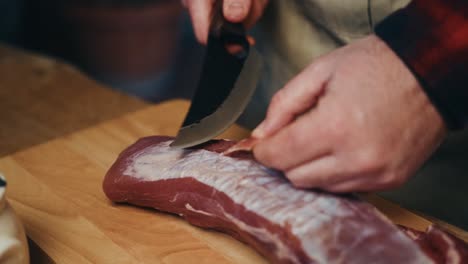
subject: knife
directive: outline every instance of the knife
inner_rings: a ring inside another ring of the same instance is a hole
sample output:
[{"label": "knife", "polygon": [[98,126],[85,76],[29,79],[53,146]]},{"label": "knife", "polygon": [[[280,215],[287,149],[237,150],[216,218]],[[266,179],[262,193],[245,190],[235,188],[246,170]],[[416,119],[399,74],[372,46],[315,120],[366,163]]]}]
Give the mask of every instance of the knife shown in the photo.
[{"label": "knife", "polygon": [[[262,69],[262,58],[256,49],[249,45],[244,27],[239,23],[231,23],[225,20],[222,10],[223,1],[219,0],[214,5],[207,46],[201,77],[188,112],[175,139],[171,144],[172,147],[181,148],[191,147],[205,142],[220,134],[232,125],[244,111],[254,92]],[[229,45],[231,52],[226,49]]]}]

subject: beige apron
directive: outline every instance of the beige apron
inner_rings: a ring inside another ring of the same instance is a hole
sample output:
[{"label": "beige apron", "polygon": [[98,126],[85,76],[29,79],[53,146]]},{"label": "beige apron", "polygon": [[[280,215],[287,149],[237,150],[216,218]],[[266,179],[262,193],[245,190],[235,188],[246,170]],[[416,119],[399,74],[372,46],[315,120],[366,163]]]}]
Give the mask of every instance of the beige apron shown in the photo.
[{"label": "beige apron", "polygon": [[[270,0],[271,2],[262,19],[254,30],[253,34],[257,40],[257,47],[263,55],[265,68],[258,88],[251,103],[241,118],[240,123],[250,128],[254,127],[263,119],[271,97],[276,91],[284,86],[287,81],[297,74],[317,57],[341,46],[372,33],[374,26],[394,11],[408,4],[411,0]],[[447,141],[434,156],[409,183],[398,190],[382,194],[386,197],[396,201],[406,206],[438,217],[468,229],[468,130],[461,134],[450,137]]]}]

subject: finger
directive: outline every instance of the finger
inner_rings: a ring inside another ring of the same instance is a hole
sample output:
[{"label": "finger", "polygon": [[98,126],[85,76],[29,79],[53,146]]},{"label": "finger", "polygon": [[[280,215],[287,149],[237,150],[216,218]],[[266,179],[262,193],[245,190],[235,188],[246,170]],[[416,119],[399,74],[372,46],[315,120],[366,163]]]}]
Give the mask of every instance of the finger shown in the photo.
[{"label": "finger", "polygon": [[381,190],[382,186],[377,182],[373,180],[375,178],[368,175],[353,175],[345,172],[342,168],[341,164],[338,164],[336,157],[329,155],[297,167],[291,170],[286,172],[286,177],[292,182],[294,186],[301,188],[319,188],[330,192],[339,193],[345,193],[363,191],[370,191]]},{"label": "finger", "polygon": [[370,172],[366,173],[362,172],[363,173],[348,173],[346,177],[343,177],[343,180],[337,182],[322,186],[321,188],[332,192],[361,192],[378,191],[382,191],[392,189],[401,186],[406,181],[405,178],[397,177],[390,177],[385,175],[387,174],[380,172]]},{"label": "finger", "polygon": [[243,22],[247,17],[251,8],[252,2],[252,0],[224,0],[223,6],[223,10],[224,16],[228,21],[235,23]]},{"label": "finger", "polygon": [[211,12],[213,6],[214,0],[187,0],[184,5],[188,8],[192,23],[195,34],[198,41],[203,44],[207,44],[208,33],[209,29]]},{"label": "finger", "polygon": [[309,66],[308,68],[293,79],[282,89],[275,94],[270,103],[265,120],[252,132],[252,136],[258,138],[265,138],[275,133],[281,128],[285,126],[291,122],[299,115],[310,109],[317,102],[318,98],[325,88],[329,75],[327,71],[327,65],[319,62],[314,65]]},{"label": "finger", "polygon": [[320,188],[329,192],[339,193],[362,192],[373,191],[377,189],[378,189],[378,185],[377,185],[366,177],[358,177],[360,178],[355,178],[327,185],[321,186]]},{"label": "finger", "polygon": [[293,168],[285,173],[286,177],[292,182],[294,186],[301,188],[319,188],[331,192],[340,193],[357,192],[378,191],[388,189],[388,185],[382,183],[379,177],[372,173],[365,174],[365,173],[358,174],[349,172],[338,159],[336,156],[328,155],[323,157]]},{"label": "finger", "polygon": [[344,180],[339,166],[337,160],[333,155],[327,155],[322,157],[303,164],[285,172],[286,177],[290,180],[293,185],[300,188],[321,188],[324,186],[330,186],[335,183],[340,182]]},{"label": "finger", "polygon": [[311,111],[282,129],[277,133],[267,138],[259,140],[254,149],[254,154],[256,159],[266,166],[280,170],[285,171],[298,166],[306,162],[310,162],[331,153],[332,149],[331,140],[327,140],[328,133],[326,127],[323,125],[327,116],[317,111]]}]

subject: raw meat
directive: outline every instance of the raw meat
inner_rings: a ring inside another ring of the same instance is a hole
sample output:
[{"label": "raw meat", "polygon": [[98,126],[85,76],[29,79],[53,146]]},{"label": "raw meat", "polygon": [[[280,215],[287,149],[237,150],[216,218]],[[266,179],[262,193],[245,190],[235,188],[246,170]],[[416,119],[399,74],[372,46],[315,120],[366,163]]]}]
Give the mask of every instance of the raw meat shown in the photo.
[{"label": "raw meat", "polygon": [[400,226],[401,229],[412,239],[419,244],[422,249],[438,263],[468,263],[468,245],[463,241],[445,232],[433,225],[427,228],[426,233],[405,227]]},{"label": "raw meat", "polygon": [[236,143],[229,141],[213,141],[196,148],[188,150],[176,150],[168,147],[173,138],[158,136],[141,139],[123,151],[108,172],[103,183],[104,193],[113,201],[154,208],[179,215],[196,226],[215,229],[229,234],[253,247],[273,263],[440,263],[438,258],[426,253],[426,250],[401,231],[371,205],[350,195],[340,196],[318,191],[294,189],[280,173],[264,167],[254,161],[250,153],[241,151],[231,152],[232,157],[221,154]]}]

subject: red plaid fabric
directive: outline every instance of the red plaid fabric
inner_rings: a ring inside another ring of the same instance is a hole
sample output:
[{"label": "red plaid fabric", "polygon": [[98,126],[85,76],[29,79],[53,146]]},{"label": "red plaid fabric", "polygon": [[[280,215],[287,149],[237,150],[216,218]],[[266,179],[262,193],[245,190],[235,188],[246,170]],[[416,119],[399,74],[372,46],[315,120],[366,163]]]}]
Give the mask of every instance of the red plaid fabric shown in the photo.
[{"label": "red plaid fabric", "polygon": [[390,46],[406,64],[419,80],[427,94],[441,114],[450,128],[460,128],[468,126],[468,0],[413,0],[407,7],[392,14],[376,27],[376,34]]}]

